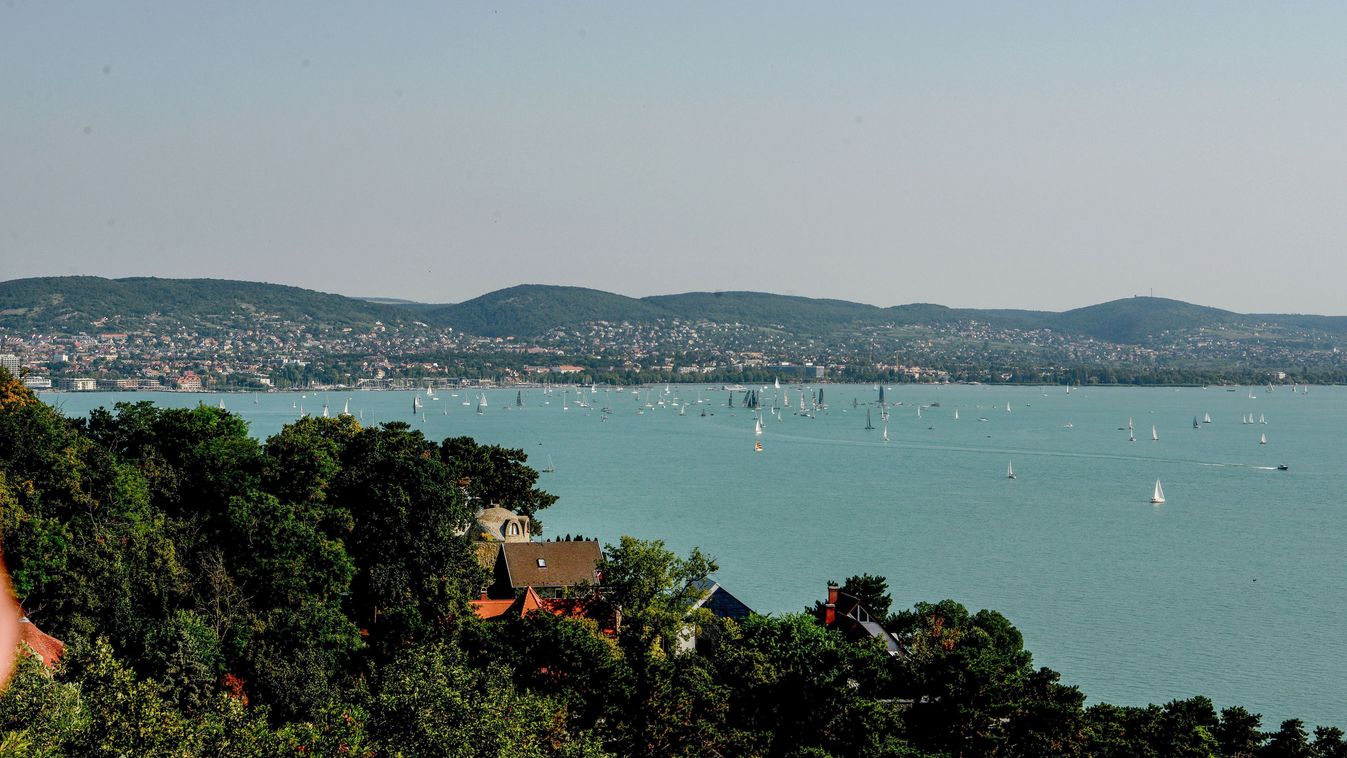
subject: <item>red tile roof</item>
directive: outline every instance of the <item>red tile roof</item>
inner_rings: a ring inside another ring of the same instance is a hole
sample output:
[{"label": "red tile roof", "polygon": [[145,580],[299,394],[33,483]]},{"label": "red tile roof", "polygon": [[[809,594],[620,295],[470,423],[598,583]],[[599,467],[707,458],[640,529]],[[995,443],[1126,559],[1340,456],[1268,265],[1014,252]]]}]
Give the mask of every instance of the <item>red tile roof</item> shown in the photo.
[{"label": "red tile roof", "polygon": [[47,667],[54,667],[65,648],[65,644],[59,640],[43,632],[25,616],[20,618],[21,633],[20,641],[27,644],[34,652],[40,656]]}]

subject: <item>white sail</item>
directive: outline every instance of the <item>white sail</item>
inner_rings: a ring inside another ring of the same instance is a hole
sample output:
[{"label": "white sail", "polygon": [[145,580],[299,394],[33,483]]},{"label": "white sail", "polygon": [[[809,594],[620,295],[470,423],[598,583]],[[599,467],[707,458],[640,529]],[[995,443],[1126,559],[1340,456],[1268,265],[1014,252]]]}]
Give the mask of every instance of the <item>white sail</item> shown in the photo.
[{"label": "white sail", "polygon": [[1157,479],[1154,490],[1153,495],[1150,502],[1156,504],[1161,504],[1165,502],[1165,499],[1160,480]]},{"label": "white sail", "polygon": [[959,418],[959,411],[956,409],[953,416],[954,420],[958,420]]},{"label": "white sail", "polygon": [[1153,425],[1152,430],[1152,441],[1158,441],[1158,433],[1155,425]]},{"label": "white sail", "polygon": [[760,436],[762,433],[762,425],[761,418],[757,418],[759,419],[755,419],[755,436]]},{"label": "white sail", "polygon": [[1260,435],[1260,444],[1263,445],[1267,445],[1267,440],[1266,435],[1265,433]]},{"label": "white sail", "polygon": [[774,389],[781,389],[779,378],[775,378],[774,381]]},{"label": "white sail", "polygon": [[1008,462],[1007,473],[1007,478],[1015,480],[1016,476],[1013,470],[1013,463]]},{"label": "white sail", "polygon": [[883,428],[883,438],[885,442],[887,442],[889,438],[887,428],[887,424],[885,424]]}]

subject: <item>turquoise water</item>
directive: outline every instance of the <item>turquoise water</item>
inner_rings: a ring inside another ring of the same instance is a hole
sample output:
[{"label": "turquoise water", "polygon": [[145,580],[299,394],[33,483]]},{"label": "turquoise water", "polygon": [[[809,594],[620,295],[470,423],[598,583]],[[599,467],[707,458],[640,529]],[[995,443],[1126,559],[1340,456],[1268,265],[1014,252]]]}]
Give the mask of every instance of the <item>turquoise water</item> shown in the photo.
[{"label": "turquoise water", "polygon": [[[797,611],[824,596],[825,582],[864,572],[886,575],[897,607],[946,598],[1003,612],[1022,631],[1038,665],[1051,666],[1097,701],[1139,705],[1205,693],[1221,707],[1238,703],[1263,714],[1268,728],[1289,716],[1347,727],[1347,574],[1341,544],[1347,532],[1347,471],[1343,467],[1347,389],[1314,387],[1305,395],[1282,389],[1080,389],[973,386],[899,387],[890,391],[889,443],[875,409],[875,431],[865,431],[865,405],[877,396],[873,387],[827,385],[829,408],[812,419],[786,413],[765,423],[763,453],[754,453],[753,415],[725,407],[727,392],[687,386],[607,396],[614,415],[601,422],[605,393],[585,394],[590,410],[537,389],[524,391],[525,408],[513,408],[516,390],[487,391],[488,407],[476,413],[477,392],[441,393],[413,418],[411,392],[232,395],[68,393],[43,396],[73,416],[116,401],[147,399],[166,405],[224,404],[249,420],[257,436],[269,436],[304,409],[317,414],[326,398],[334,414],[346,403],[367,421],[407,420],[435,439],[457,434],[527,450],[534,466],[556,465],[541,483],[561,500],[541,516],[550,534],[580,533],[614,543],[621,534],[660,539],[681,552],[695,545],[718,558],[720,583],[759,612]],[[1156,478],[1162,480],[1167,503],[1148,503]],[[1246,413],[1266,416],[1267,425],[1240,423]],[[691,402],[684,417],[669,403],[677,397]],[[1128,417],[1134,420],[1137,442],[1127,442]],[[917,404],[941,403],[917,418]],[[1214,423],[1191,426],[1207,412]],[[1005,477],[1012,460],[1017,479]]]}]

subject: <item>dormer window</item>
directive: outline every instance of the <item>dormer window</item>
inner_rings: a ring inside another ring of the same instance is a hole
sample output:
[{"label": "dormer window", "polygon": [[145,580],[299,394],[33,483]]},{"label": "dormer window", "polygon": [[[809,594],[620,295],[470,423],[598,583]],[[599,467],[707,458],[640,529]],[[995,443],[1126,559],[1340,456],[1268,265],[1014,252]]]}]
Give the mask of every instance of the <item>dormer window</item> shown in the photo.
[{"label": "dormer window", "polygon": [[537,558],[537,564],[538,568],[546,568],[546,560],[543,558]]}]

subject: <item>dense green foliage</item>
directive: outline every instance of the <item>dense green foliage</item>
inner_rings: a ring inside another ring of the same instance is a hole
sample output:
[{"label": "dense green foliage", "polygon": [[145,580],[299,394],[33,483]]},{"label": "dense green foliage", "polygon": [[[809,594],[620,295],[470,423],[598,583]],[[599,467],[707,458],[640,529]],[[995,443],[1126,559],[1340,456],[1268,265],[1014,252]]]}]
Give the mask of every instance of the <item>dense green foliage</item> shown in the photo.
[{"label": "dense green foliage", "polygon": [[853,576],[841,586],[862,599],[901,641],[904,654],[893,657],[871,639],[850,639],[807,613],[729,621],[692,608],[700,594],[689,587],[717,569],[699,550],[680,557],[658,542],[625,537],[604,549],[598,608],[621,616],[614,636],[592,620],[541,613],[481,621],[466,606],[487,582],[466,527],[478,501],[542,509],[555,499],[540,491],[522,453],[455,438],[436,444],[400,423],[364,429],[351,418],[306,418],[259,444],[236,416],[214,408],[166,410],[134,403],[72,421],[40,402],[0,370],[0,515],[4,552],[20,599],[34,620],[70,645],[54,671],[26,654],[0,700],[0,755],[159,756],[403,755],[412,756],[1048,756],[1341,756],[1347,753],[1342,731],[1288,721],[1265,733],[1258,715],[1198,698],[1151,707],[1084,706],[1084,695],[1046,668],[1035,669],[1018,631],[998,612],[971,612],[950,600],[888,614],[891,602],[883,577]]},{"label": "dense green foliage", "polygon": [[660,319],[704,320],[786,330],[799,334],[828,336],[855,329],[902,325],[929,325],[971,320],[1001,328],[1044,329],[1124,344],[1137,344],[1166,332],[1226,328],[1251,332],[1266,324],[1338,335],[1347,334],[1347,317],[1294,314],[1241,314],[1164,298],[1131,297],[1062,312],[1003,309],[952,308],[933,304],[909,304],[883,307],[847,301],[753,292],[695,292],[634,298],[593,289],[548,285],[520,285],[488,293],[458,304],[436,305],[384,299],[376,302],[281,285],[230,280],[138,278],[112,279],[84,276],[0,280],[0,326],[60,331],[66,328],[89,329],[91,321],[107,319],[101,328],[116,329],[121,320],[155,315],[158,319],[203,323],[222,321],[226,314],[265,313],[291,322],[338,327],[419,321],[490,337],[531,337],[596,321],[650,323]]},{"label": "dense green foliage", "polygon": [[151,317],[170,322],[205,323],[226,321],[229,313],[248,314],[260,312],[288,321],[341,327],[370,325],[377,321],[391,323],[408,320],[408,313],[397,307],[282,285],[229,280],[203,279],[166,279],[147,277],[115,279],[87,276],[26,278],[0,282],[0,326],[48,331],[84,331],[92,328],[91,322],[107,318],[101,327],[111,332],[124,327],[123,320]]}]

